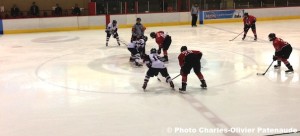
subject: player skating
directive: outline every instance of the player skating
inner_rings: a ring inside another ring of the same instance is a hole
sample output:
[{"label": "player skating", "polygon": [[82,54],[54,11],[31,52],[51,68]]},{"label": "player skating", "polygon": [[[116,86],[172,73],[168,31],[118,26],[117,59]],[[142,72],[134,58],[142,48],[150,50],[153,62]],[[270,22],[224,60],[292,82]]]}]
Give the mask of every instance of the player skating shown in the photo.
[{"label": "player skating", "polygon": [[272,41],[275,49],[275,55],[273,57],[273,61],[276,61],[277,59],[277,65],[274,65],[275,70],[276,69],[280,68],[281,64],[281,60],[285,65],[289,69],[284,72],[294,72],[292,65],[289,63],[288,59],[292,51],[292,46],[287,42],[281,39],[276,37],[275,33],[270,33],[268,36],[270,41]]},{"label": "player skating", "polygon": [[256,24],[256,17],[253,16],[248,14],[249,13],[244,13],[243,21],[244,23],[244,35],[242,39],[243,40],[244,40],[246,36],[249,29],[251,28],[254,35],[254,40],[257,40],[256,27],[255,22]]},{"label": "player skating", "polygon": [[160,73],[162,76],[166,78],[166,83],[167,81],[170,85],[170,87],[174,89],[174,85],[169,74],[167,69],[162,61],[160,61],[159,56],[157,53],[157,50],[154,48],[152,48],[149,55],[146,55],[144,60],[148,68],[149,68],[146,74],[142,88],[145,90],[147,86],[148,80],[149,82],[150,77],[156,76]]},{"label": "player skating", "polygon": [[171,36],[170,36],[163,31],[157,31],[159,32],[154,33],[156,32],[151,32],[150,35],[150,37],[155,38],[155,40],[159,47],[158,50],[158,54],[161,54],[161,50],[163,49],[163,52],[164,56],[162,60],[165,62],[166,61],[168,61],[168,52],[167,52],[170,46],[172,41]]},{"label": "player skating", "polygon": [[114,20],[112,22],[108,24],[106,29],[105,32],[107,33],[106,40],[106,46],[108,46],[108,42],[110,38],[110,37],[112,34],[114,39],[115,37],[119,46],[120,46],[119,38],[118,33],[117,34],[118,28],[117,22],[118,21]]},{"label": "player skating", "polygon": [[200,87],[205,88],[207,87],[206,81],[205,81],[203,76],[201,72],[201,65],[200,61],[202,57],[202,52],[194,50],[188,50],[186,46],[182,46],[181,48],[181,52],[179,56],[178,55],[179,64],[181,68],[180,72],[182,77],[182,87],[178,89],[182,92],[186,91],[187,81],[187,77],[190,72],[191,69],[193,68],[194,71],[201,83]]}]

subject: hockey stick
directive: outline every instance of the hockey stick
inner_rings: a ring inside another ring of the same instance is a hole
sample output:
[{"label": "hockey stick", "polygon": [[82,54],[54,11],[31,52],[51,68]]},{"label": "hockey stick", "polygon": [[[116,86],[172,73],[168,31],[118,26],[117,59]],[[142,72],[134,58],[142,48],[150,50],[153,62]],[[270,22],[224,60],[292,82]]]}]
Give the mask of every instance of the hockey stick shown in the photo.
[{"label": "hockey stick", "polygon": [[[169,81],[172,81],[181,75],[182,74],[180,74],[176,76]],[[157,80],[161,82],[161,80],[157,75]]]},{"label": "hockey stick", "polygon": [[158,74],[154,76],[156,76],[158,81],[161,82],[161,80],[158,75]]},{"label": "hockey stick", "polygon": [[157,75],[157,79],[160,83],[161,81],[161,80]]},{"label": "hockey stick", "polygon": [[266,73],[272,65],[274,61],[272,61],[272,62],[264,73],[257,73],[257,75],[265,75]]},{"label": "hockey stick", "polygon": [[[237,36],[230,40],[228,41],[233,41],[234,40],[238,37],[243,33],[246,32],[244,31],[242,31],[242,32],[237,35]],[[246,31],[248,31],[250,29],[249,27]]]},{"label": "hockey stick", "polygon": [[228,41],[233,41],[234,40],[238,37],[243,33],[245,32],[243,30],[242,32],[237,35],[237,36],[230,40]]},{"label": "hockey stick", "polygon": [[120,43],[121,43],[126,46],[128,46],[126,42],[121,38],[119,36],[119,39]]},{"label": "hockey stick", "polygon": [[167,81],[168,84],[171,80],[172,81],[181,75],[182,74],[179,74],[173,78],[169,81]]},{"label": "hockey stick", "polygon": [[182,74],[178,74],[178,75],[171,79],[171,81],[172,81],[181,75]]}]

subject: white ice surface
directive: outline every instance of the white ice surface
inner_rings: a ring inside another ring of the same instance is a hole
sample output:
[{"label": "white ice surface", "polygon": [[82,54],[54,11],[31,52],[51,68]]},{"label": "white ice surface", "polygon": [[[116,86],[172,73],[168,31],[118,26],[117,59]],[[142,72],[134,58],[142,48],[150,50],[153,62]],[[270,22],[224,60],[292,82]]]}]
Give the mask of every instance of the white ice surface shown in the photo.
[{"label": "white ice surface", "polygon": [[[273,133],[257,133],[257,128],[295,128],[300,130],[300,75],[299,58],[300,48],[300,20],[283,21],[257,22],[258,41],[254,42],[252,32],[248,31],[248,36],[243,42],[241,36],[233,41],[229,41],[242,31],[243,23],[235,23],[202,25],[195,28],[188,26],[156,27],[147,27],[146,34],[149,39],[147,43],[147,53],[152,48],[157,46],[154,40],[150,38],[149,33],[153,31],[163,30],[169,33],[172,37],[173,42],[169,50],[169,61],[167,65],[169,73],[173,78],[180,73],[177,58],[181,46],[186,45],[190,49],[201,50],[204,54],[202,60],[202,70],[208,86],[207,90],[200,89],[200,82],[192,71],[188,78],[187,93],[183,94],[179,93],[177,88],[181,86],[181,77],[174,79],[176,91],[171,90],[163,77],[159,77],[163,82],[159,82],[156,78],[151,78],[146,92],[141,89],[147,67],[135,68],[129,62],[129,53],[125,46],[118,47],[115,39],[111,38],[109,47],[105,47],[105,30],[76,31],[26,34],[4,35],[0,37],[0,136],[129,136],[208,135],[216,136],[221,135],[264,135]],[[256,73],[261,73],[265,71],[272,61],[274,50],[266,36],[272,31],[279,37],[289,42],[294,49],[289,60],[295,70],[294,74],[285,74],[284,71],[288,69],[283,65],[280,70],[274,70],[273,65],[265,76],[257,76]],[[256,133],[238,133],[216,134],[191,133],[175,132],[178,128],[186,129],[213,128],[233,128],[254,128]],[[120,29],[119,34],[122,40],[129,42],[131,34],[129,29]]]}]

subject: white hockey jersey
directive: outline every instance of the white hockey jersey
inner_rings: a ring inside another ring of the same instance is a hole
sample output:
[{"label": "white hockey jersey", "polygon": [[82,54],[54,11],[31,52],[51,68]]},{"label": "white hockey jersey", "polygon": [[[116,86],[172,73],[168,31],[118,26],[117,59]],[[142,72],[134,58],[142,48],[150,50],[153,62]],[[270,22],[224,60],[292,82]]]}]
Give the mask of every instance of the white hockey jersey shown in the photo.
[{"label": "white hockey jersey", "polygon": [[117,23],[114,27],[112,23],[109,23],[107,26],[106,31],[115,32],[117,31],[118,27]]},{"label": "white hockey jersey", "polygon": [[136,49],[140,48],[144,48],[145,44],[145,41],[143,39],[139,39],[141,40],[133,41],[126,46],[129,48],[136,48]]},{"label": "white hockey jersey", "polygon": [[147,59],[150,59],[146,61],[146,64],[150,64],[149,63],[151,64],[151,68],[165,68],[164,62],[160,61],[158,54],[154,53],[153,54],[149,54],[148,56],[149,58]]}]

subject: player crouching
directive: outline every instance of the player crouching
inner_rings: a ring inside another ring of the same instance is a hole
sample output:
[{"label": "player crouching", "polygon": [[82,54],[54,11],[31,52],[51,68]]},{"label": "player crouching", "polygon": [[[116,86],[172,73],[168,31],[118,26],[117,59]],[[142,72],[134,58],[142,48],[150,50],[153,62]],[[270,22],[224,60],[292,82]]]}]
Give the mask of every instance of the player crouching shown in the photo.
[{"label": "player crouching", "polygon": [[143,51],[145,47],[145,43],[144,39],[138,39],[140,40],[135,40],[128,44],[127,47],[128,49],[131,53],[130,62],[134,62],[136,66],[142,66],[141,59],[141,55],[143,55],[144,57]]},{"label": "player crouching", "polygon": [[152,32],[151,31],[150,36],[153,40],[155,37],[155,40],[159,47],[158,50],[157,54],[158,53],[160,55],[162,49],[163,49],[163,53],[164,57],[161,59],[163,62],[167,62],[168,60],[168,52],[167,52],[172,42],[171,36],[170,36],[166,33],[163,31],[157,31],[159,32],[154,33],[156,32]]},{"label": "player crouching", "polygon": [[275,34],[276,33],[270,33],[268,36],[269,40],[273,42],[273,45],[275,49],[275,55],[273,57],[273,61],[276,61],[277,59],[277,65],[274,65],[274,67],[275,69],[280,68],[281,64],[281,60],[285,64],[288,69],[288,70],[284,71],[287,73],[292,72],[294,72],[292,65],[289,63],[288,59],[291,53],[293,48],[292,47],[288,42],[284,41],[280,38],[277,38]]},{"label": "player crouching", "polygon": [[182,77],[182,86],[183,87],[179,88],[180,92],[184,92],[186,91],[187,81],[187,77],[190,72],[191,69],[193,68],[194,71],[201,83],[200,87],[201,86],[203,88],[207,88],[207,85],[203,75],[201,72],[201,65],[200,61],[202,57],[202,52],[195,50],[188,50],[186,46],[182,46],[181,48],[181,52],[178,57],[180,67],[181,67],[180,73]]},{"label": "player crouching", "polygon": [[170,85],[170,87],[174,89],[174,85],[168,72],[167,69],[162,61],[160,61],[159,57],[155,48],[152,48],[149,55],[146,55],[144,60],[148,68],[149,68],[146,74],[142,88],[145,90],[147,86],[148,80],[149,82],[150,77],[157,76],[160,72],[162,76],[166,78],[166,83],[167,81]]}]

